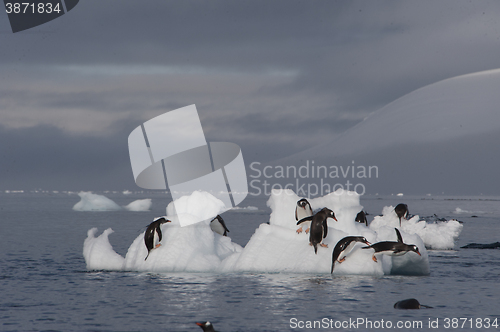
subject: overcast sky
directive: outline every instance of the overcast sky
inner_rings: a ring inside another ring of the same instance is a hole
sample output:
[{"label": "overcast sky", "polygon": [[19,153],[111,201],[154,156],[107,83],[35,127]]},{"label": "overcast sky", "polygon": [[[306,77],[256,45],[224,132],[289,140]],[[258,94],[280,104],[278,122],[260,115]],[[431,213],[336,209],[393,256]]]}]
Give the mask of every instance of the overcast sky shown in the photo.
[{"label": "overcast sky", "polygon": [[73,190],[138,189],[133,180],[128,154],[127,138],[131,131],[146,120],[179,107],[196,104],[207,140],[232,142],[240,145],[246,163],[271,161],[320,144],[345,131],[384,105],[418,88],[454,76],[500,67],[500,1],[490,1],[178,1],[82,0],[72,11],[53,21],[32,29],[12,34],[6,14],[0,16],[0,190],[32,189]]}]

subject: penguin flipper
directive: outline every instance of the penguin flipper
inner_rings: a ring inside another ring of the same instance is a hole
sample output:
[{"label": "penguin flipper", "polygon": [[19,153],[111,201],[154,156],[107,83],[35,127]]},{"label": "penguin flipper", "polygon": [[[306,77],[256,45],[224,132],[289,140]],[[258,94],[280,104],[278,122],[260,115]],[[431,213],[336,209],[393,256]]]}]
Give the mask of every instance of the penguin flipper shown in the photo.
[{"label": "penguin flipper", "polygon": [[304,222],[308,221],[312,221],[313,217],[314,216],[307,216],[309,217],[302,218],[302,219],[298,221],[296,225],[298,225]]},{"label": "penguin flipper", "polygon": [[395,228],[398,240],[398,242],[403,243],[403,240],[399,230],[396,228]]},{"label": "penguin flipper", "polygon": [[323,238],[326,238],[328,233],[328,227],[326,219],[325,219],[322,224],[323,228]]},{"label": "penguin flipper", "polygon": [[157,229],[158,239],[159,242],[161,242],[162,238],[161,226],[159,225]]}]

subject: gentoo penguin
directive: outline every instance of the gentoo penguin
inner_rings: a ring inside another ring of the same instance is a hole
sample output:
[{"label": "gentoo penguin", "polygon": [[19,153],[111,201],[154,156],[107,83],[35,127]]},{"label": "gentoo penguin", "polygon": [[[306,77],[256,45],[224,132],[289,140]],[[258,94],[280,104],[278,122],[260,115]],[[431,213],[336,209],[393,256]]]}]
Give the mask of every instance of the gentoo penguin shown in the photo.
[{"label": "gentoo penguin", "polygon": [[144,237],[144,241],[147,249],[148,249],[148,253],[145,259],[146,261],[151,250],[158,248],[161,244],[159,243],[162,239],[161,225],[171,221],[164,218],[165,217],[161,217],[154,220],[148,227],[145,233]]},{"label": "gentoo penguin", "polygon": [[375,251],[372,257],[373,261],[377,262],[377,258],[374,255],[378,253],[393,256],[398,256],[403,255],[410,251],[412,251],[420,255],[421,255],[417,246],[415,245],[410,245],[403,243],[403,241],[399,229],[395,228],[398,238],[398,242],[388,241],[379,242],[371,245],[367,247],[363,247],[362,249],[367,249],[371,248],[375,250]]},{"label": "gentoo penguin", "polygon": [[[295,213],[295,217],[296,221],[302,220],[304,218],[312,216],[313,214],[311,206],[307,199],[304,198],[297,201]],[[307,228],[304,232],[308,233],[310,229],[310,221],[308,220],[304,221],[304,225],[297,229],[296,233],[301,233],[302,231],[303,226],[307,224]]]},{"label": "gentoo penguin", "polygon": [[213,325],[208,321],[201,323],[200,322],[196,322],[197,325],[201,327],[204,332],[217,332],[214,329]]},{"label": "gentoo penguin", "polygon": [[327,218],[332,218],[337,221],[337,220],[333,211],[325,207],[314,215],[312,218],[309,236],[310,245],[314,247],[315,252],[317,255],[317,245],[319,244],[323,247],[328,247],[327,245],[322,243],[323,239],[326,238],[328,230]]},{"label": "gentoo penguin", "polygon": [[351,252],[357,242],[361,242],[370,245],[366,238],[361,236],[349,236],[345,237],[338,242],[335,247],[332,254],[332,260],[331,273],[333,273],[335,261],[342,263],[345,259],[347,254]]},{"label": "gentoo penguin", "polygon": [[408,206],[405,204],[401,203],[397,205],[394,210],[398,217],[400,222],[400,228],[401,226],[401,218],[405,217],[404,218],[406,219],[408,215]]},{"label": "gentoo penguin", "polygon": [[355,219],[356,222],[363,223],[367,226],[368,226],[368,223],[365,212],[362,209],[357,215]]},{"label": "gentoo penguin", "polygon": [[229,232],[228,228],[226,226],[224,221],[220,215],[217,215],[210,223],[211,230],[221,235],[226,236],[227,236],[227,232]]},{"label": "gentoo penguin", "polygon": [[415,309],[428,308],[432,308],[432,307],[425,305],[420,304],[419,301],[413,298],[409,299],[408,299],[396,302],[394,305],[394,308],[397,309]]}]

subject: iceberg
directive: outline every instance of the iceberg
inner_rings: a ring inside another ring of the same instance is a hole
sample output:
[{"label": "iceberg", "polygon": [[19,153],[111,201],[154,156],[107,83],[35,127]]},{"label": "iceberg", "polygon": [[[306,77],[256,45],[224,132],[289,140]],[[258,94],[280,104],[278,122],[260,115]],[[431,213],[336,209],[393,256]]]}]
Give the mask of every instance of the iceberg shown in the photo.
[{"label": "iceberg", "polygon": [[152,200],[150,199],[140,199],[132,202],[126,206],[124,206],[125,209],[129,211],[133,211],[137,212],[148,211],[151,209],[152,204]]},{"label": "iceberg", "polygon": [[[181,227],[172,201],[168,206],[166,218],[172,221],[162,225],[163,239],[159,248],[152,250],[146,261],[147,250],[144,244],[144,233],[138,235],[129,248],[125,257],[120,256],[113,250],[107,236],[113,232],[109,228],[96,238],[96,228],[88,230],[88,236],[84,243],[84,256],[88,270],[113,270],[151,272],[207,272],[226,273],[243,272],[330,273],[333,249],[336,243],[345,236],[354,235],[364,236],[372,243],[383,241],[397,241],[396,233],[391,225],[381,225],[375,229],[354,221],[356,214],[362,209],[358,194],[340,189],[325,196],[309,200],[313,209],[317,210],[327,206],[335,212],[338,222],[328,220],[329,232],[324,241],[328,248],[319,247],[317,256],[309,243],[309,237],[304,233],[296,234],[295,206],[300,197],[290,190],[273,190],[267,204],[272,210],[269,222],[260,225],[244,248],[225,237],[215,233],[210,228],[211,217],[190,226]],[[360,250],[365,244],[357,244],[342,264],[337,263],[333,274],[342,275],[369,275],[378,276],[394,274],[403,275],[426,275],[430,272],[427,252],[424,243],[418,234],[402,229],[401,233],[405,243],[418,245],[421,256],[411,252],[401,256],[380,256],[377,263],[372,260],[373,249]],[[195,192],[191,195],[182,198],[182,204],[176,204],[179,213],[199,215],[203,211],[217,213],[224,210],[222,202],[211,195],[203,192]]]},{"label": "iceberg", "polygon": [[[459,236],[464,226],[458,221],[454,219],[444,221],[430,222],[420,219],[417,214],[408,220],[402,220],[401,225],[402,230],[410,234],[417,234],[423,241],[427,249],[442,250],[450,250],[455,247],[455,243]],[[394,211],[394,207],[390,206],[383,207],[382,216],[375,216],[373,220],[369,225],[370,229],[377,231],[382,227],[399,227],[399,220]]]},{"label": "iceberg", "polygon": [[82,192],[78,193],[81,200],[73,206],[73,210],[78,211],[115,211],[123,209],[120,206],[110,199],[102,195],[94,194],[90,192]]}]

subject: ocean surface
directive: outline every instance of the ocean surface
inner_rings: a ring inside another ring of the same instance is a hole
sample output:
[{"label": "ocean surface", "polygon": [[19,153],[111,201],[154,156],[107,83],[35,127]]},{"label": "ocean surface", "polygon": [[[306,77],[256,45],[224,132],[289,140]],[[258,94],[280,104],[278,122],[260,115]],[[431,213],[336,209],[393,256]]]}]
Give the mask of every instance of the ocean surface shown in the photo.
[{"label": "ocean surface", "polygon": [[[385,276],[381,277],[353,276],[333,277],[329,274],[247,273],[216,274],[196,273],[148,273],[88,271],[82,254],[84,241],[90,228],[97,227],[100,233],[110,226],[115,232],[108,237],[116,252],[124,256],[132,242],[154,218],[165,214],[165,207],[170,200],[162,193],[101,193],[123,206],[137,199],[153,198],[152,211],[78,212],[71,209],[80,199],[75,193],[33,192],[1,192],[0,198],[0,331],[202,331],[195,323],[208,320],[220,331],[363,331],[402,330],[406,331],[445,330],[493,331],[500,330],[500,249],[459,249],[469,243],[490,243],[500,241],[500,197],[396,196],[362,196],[361,203],[369,214],[368,221],[381,212],[383,207],[403,202],[409,205],[409,212],[431,220],[435,216],[463,221],[464,227],[455,250],[429,251],[430,276]],[[244,246],[260,223],[268,222],[270,210],[266,205],[267,197],[249,197],[240,206],[255,206],[259,210],[241,210],[225,212],[224,216],[233,241]],[[393,309],[394,302],[413,297],[433,309],[409,310]]]}]

